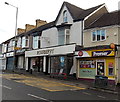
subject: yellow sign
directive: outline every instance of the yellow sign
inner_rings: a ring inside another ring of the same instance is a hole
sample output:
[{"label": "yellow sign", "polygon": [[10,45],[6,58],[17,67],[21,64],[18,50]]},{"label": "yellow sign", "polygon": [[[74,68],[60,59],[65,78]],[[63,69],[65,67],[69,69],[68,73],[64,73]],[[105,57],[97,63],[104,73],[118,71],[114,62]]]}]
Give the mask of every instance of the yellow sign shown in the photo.
[{"label": "yellow sign", "polygon": [[14,50],[20,50],[22,48],[20,47],[14,47]]},{"label": "yellow sign", "polygon": [[[78,56],[83,57],[91,57],[104,56],[114,56],[115,54],[115,52],[113,50],[109,49],[103,49],[101,50],[96,50],[86,51],[82,51],[82,56],[81,54],[80,56],[78,51]],[[80,50],[80,52],[81,52],[81,51]]]}]

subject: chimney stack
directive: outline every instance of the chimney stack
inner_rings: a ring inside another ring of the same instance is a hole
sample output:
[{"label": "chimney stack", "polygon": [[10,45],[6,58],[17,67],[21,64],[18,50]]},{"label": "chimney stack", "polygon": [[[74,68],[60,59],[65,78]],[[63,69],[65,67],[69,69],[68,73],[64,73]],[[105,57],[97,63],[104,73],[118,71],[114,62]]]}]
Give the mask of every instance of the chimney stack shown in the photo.
[{"label": "chimney stack", "polygon": [[37,19],[36,22],[36,27],[43,26],[41,25],[47,24],[47,22],[43,20]]},{"label": "chimney stack", "polygon": [[25,32],[25,29],[19,28],[17,30],[17,35],[21,34]]},{"label": "chimney stack", "polygon": [[27,32],[35,28],[36,28],[36,26],[28,24],[26,24],[25,27],[25,32]]}]

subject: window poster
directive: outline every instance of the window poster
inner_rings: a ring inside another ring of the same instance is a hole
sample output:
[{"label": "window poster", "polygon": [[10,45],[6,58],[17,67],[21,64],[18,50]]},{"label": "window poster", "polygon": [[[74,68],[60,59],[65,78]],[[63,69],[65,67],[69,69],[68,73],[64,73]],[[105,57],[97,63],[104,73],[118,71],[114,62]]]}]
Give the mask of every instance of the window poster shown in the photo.
[{"label": "window poster", "polygon": [[84,61],[80,61],[80,68],[95,68],[96,66],[96,62],[93,60],[82,60]]},{"label": "window poster", "polygon": [[60,57],[60,65],[63,69],[65,62],[65,58],[64,57]]},{"label": "window poster", "polygon": [[109,62],[108,65],[108,73],[110,76],[115,74],[113,74],[114,72],[114,67],[113,62]]}]

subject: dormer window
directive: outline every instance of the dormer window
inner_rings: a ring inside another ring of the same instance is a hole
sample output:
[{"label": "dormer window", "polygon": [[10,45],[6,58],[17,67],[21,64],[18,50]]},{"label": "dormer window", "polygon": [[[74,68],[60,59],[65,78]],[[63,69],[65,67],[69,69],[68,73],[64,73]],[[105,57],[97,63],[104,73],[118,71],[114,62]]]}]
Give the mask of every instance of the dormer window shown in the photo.
[{"label": "dormer window", "polygon": [[66,9],[63,13],[63,23],[66,23],[67,21],[67,13]]}]

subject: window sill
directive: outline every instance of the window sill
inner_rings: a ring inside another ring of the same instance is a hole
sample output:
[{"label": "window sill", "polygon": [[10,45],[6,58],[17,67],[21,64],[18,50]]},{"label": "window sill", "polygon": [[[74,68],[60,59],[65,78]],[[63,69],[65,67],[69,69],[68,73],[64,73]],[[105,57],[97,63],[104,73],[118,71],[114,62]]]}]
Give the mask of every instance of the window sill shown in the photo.
[{"label": "window sill", "polygon": [[106,41],[106,39],[104,40],[96,41],[92,41],[92,43],[98,42],[102,42]]}]

